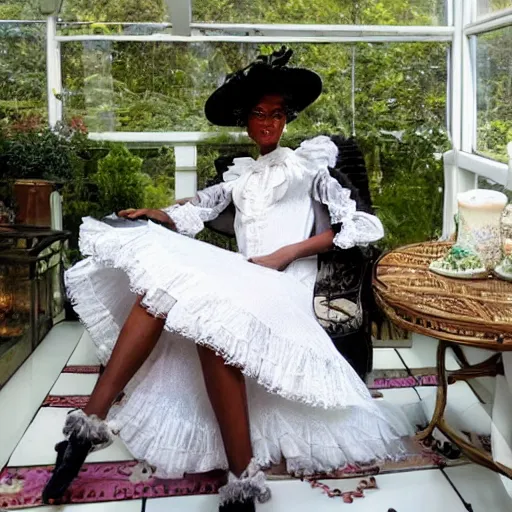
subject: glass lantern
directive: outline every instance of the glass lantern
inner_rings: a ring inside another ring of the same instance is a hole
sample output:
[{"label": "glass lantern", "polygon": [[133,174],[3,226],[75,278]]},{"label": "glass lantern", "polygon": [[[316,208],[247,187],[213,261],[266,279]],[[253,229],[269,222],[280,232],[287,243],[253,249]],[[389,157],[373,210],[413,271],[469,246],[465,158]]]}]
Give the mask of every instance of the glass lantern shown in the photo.
[{"label": "glass lantern", "polygon": [[69,232],[53,231],[46,228],[3,224],[0,228],[0,389],[11,376],[37,346],[53,325],[53,320],[63,308],[63,293],[60,275],[62,271],[62,258],[65,240],[69,237]]}]

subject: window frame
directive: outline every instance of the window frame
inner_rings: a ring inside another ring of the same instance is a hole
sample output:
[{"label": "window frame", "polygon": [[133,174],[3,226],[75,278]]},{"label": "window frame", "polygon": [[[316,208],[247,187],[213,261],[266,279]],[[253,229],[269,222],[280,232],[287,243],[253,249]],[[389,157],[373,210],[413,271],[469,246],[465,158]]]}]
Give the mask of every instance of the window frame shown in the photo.
[{"label": "window frame", "polygon": [[[128,35],[58,35],[59,20],[56,15],[47,17],[47,85],[49,122],[52,127],[62,121],[62,104],[59,98],[62,91],[61,60],[61,45],[71,41],[103,40],[120,41],[217,42],[292,43],[418,42],[447,41],[451,43],[448,64],[448,81],[447,122],[453,149],[444,155],[445,169],[445,196],[443,232],[446,236],[454,230],[453,216],[456,211],[456,198],[458,193],[476,187],[478,176],[483,176],[502,185],[512,182],[508,177],[512,173],[507,165],[477,154],[476,149],[477,120],[476,107],[476,63],[475,46],[478,35],[512,25],[512,7],[477,18],[477,0],[447,0],[447,24],[442,26],[396,26],[283,24],[277,25],[213,23],[192,23],[192,0],[165,0],[169,11],[171,33],[140,36]],[[92,139],[144,144],[150,140],[173,145],[195,145],[200,141],[218,135],[217,132],[109,132],[88,134]]]}]

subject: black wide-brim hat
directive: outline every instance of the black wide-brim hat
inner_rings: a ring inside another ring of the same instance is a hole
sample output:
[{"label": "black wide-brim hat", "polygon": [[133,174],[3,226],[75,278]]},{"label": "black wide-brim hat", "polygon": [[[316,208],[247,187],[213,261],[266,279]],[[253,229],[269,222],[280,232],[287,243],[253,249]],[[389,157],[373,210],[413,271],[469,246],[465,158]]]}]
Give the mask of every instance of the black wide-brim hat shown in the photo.
[{"label": "black wide-brim hat", "polygon": [[278,51],[269,56],[259,56],[257,60],[245,68],[226,77],[225,81],[207,100],[205,106],[205,115],[212,124],[225,127],[246,126],[250,109],[254,107],[263,96],[270,94],[278,94],[284,96],[287,115],[287,123],[293,121],[299,113],[311,104],[320,96],[322,89],[322,81],[319,75],[312,71],[304,68],[287,67],[287,64],[293,52],[283,47]]}]

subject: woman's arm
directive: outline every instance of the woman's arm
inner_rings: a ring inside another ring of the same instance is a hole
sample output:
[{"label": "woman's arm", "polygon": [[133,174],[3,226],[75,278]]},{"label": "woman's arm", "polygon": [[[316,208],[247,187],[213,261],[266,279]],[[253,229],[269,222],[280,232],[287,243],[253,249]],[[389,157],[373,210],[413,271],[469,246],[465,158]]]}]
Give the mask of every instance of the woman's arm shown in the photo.
[{"label": "woman's arm", "polygon": [[277,270],[283,270],[295,260],[315,255],[326,252],[332,248],[333,244],[334,232],[330,229],[320,234],[312,237],[302,242],[286,246],[269,255],[251,258],[250,261],[256,264]]},{"label": "woman's arm", "polygon": [[182,234],[193,237],[199,233],[204,227],[204,223],[215,219],[231,203],[231,187],[223,183],[206,188],[198,192],[194,198],[180,200],[170,207],[159,210],[149,209],[136,209],[125,210],[118,213],[119,216],[135,220],[139,218],[144,218],[156,221]]}]

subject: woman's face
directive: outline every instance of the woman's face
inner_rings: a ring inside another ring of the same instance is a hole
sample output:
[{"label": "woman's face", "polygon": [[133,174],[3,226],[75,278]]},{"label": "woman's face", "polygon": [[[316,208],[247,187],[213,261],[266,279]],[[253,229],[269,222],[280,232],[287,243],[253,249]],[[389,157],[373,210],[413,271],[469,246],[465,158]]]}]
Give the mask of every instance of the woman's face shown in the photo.
[{"label": "woman's face", "polygon": [[276,148],[278,144],[286,123],[286,115],[282,96],[276,95],[267,95],[262,98],[257,105],[250,110],[247,124],[249,137],[260,147],[262,153],[270,151]]}]

